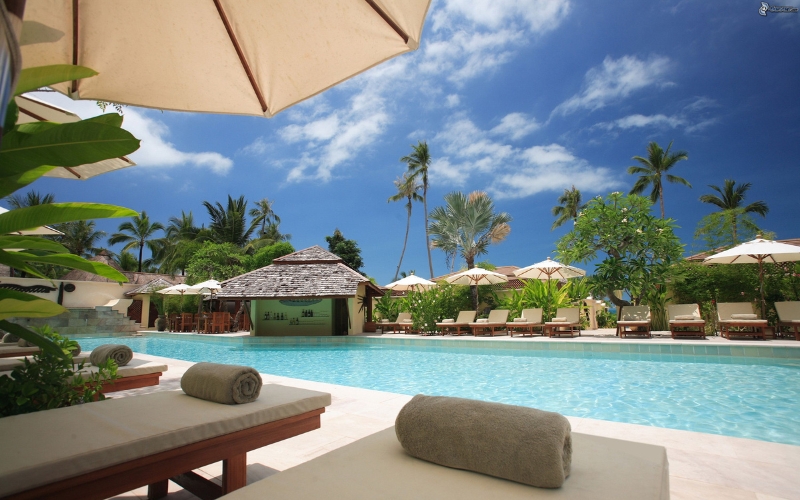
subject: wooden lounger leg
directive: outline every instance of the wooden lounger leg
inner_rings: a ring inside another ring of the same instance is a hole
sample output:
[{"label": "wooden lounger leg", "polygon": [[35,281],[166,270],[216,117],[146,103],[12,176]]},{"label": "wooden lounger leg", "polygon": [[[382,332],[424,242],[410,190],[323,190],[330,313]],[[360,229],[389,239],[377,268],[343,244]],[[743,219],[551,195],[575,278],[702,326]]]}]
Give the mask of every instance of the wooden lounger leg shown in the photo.
[{"label": "wooden lounger leg", "polygon": [[247,480],[246,457],[246,453],[232,456],[227,459],[223,460],[223,471],[222,482],[223,494],[229,493],[235,490],[246,486]]},{"label": "wooden lounger leg", "polygon": [[148,492],[147,496],[148,500],[155,500],[163,498],[167,496],[168,492],[168,479],[165,479],[148,485]]}]

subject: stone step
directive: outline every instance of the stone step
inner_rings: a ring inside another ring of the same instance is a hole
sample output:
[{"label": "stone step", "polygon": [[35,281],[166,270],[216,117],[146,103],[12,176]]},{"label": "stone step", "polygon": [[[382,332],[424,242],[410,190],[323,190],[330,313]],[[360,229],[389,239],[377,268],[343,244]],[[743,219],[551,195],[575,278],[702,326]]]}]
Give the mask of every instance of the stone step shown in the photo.
[{"label": "stone step", "polygon": [[61,335],[68,336],[78,334],[95,334],[129,332],[134,332],[140,329],[140,325],[121,313],[106,306],[100,306],[94,309],[86,308],[73,308],[62,314],[47,318],[17,318],[12,321],[26,327],[33,328],[48,325]]}]

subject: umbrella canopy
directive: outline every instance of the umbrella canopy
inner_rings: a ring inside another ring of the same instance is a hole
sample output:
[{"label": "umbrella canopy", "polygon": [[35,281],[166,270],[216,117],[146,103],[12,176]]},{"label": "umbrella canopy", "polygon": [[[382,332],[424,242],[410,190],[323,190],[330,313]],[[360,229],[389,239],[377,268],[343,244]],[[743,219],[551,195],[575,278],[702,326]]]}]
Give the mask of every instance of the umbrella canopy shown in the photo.
[{"label": "umbrella canopy", "polygon": [[[11,233],[17,235],[63,235],[63,233],[48,226],[41,226]],[[8,210],[0,206],[0,214],[8,212]]]},{"label": "umbrella canopy", "polygon": [[[15,101],[19,108],[19,113],[17,124],[45,121],[59,123],[72,123],[82,120],[79,116],[67,110],[28,96],[16,96]],[[137,165],[127,157],[120,157],[74,167],[64,167],[52,169],[43,176],[50,177],[84,180],[108,172]]]},{"label": "umbrella canopy", "polygon": [[485,285],[508,282],[508,277],[502,274],[476,267],[473,268],[446,278],[446,281],[453,284],[464,285]]},{"label": "umbrella canopy", "polygon": [[766,310],[763,283],[764,276],[763,263],[778,263],[800,261],[800,247],[763,239],[759,237],[753,240],[711,256],[704,259],[703,264],[707,265],[720,264],[758,264],[760,286],[762,319],[766,319]]},{"label": "umbrella canopy", "polygon": [[190,294],[191,295],[200,293],[200,290],[194,290],[188,285],[182,283],[168,287],[157,291],[161,294],[178,295]]},{"label": "umbrella canopy", "polygon": [[216,293],[221,289],[221,285],[216,279],[211,279],[206,281],[199,283],[190,286],[188,290],[190,290],[196,294],[203,293],[203,294],[210,293]]},{"label": "umbrella canopy", "polygon": [[399,291],[416,290],[428,289],[429,288],[436,285],[436,283],[417,276],[412,273],[411,275],[386,285],[386,288]]},{"label": "umbrella canopy", "polygon": [[256,0],[177,0],[142,2],[138,0],[93,1],[27,0],[21,40],[24,68],[56,64],[73,64],[89,67],[100,74],[92,78],[59,84],[53,88],[76,99],[90,99],[170,110],[271,116],[380,63],[418,47],[430,0],[279,0],[267,2]]},{"label": "umbrella canopy", "polygon": [[566,279],[578,277],[582,277],[586,275],[586,271],[551,260],[548,256],[546,260],[514,271],[515,275],[520,278],[536,279],[541,280],[562,279]]}]

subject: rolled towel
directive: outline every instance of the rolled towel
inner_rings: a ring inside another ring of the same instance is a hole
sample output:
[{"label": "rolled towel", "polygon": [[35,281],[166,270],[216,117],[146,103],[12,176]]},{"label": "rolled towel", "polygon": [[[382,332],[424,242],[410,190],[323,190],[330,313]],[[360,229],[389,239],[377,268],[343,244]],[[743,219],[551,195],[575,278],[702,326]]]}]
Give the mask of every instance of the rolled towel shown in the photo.
[{"label": "rolled towel", "polygon": [[449,319],[445,319],[441,320],[441,323],[454,323],[455,320],[451,318]]},{"label": "rolled towel", "polygon": [[381,323],[389,323],[390,321],[390,320],[385,318],[380,320]]},{"label": "rolled towel", "polygon": [[133,352],[128,346],[115,344],[103,344],[92,350],[90,355],[89,360],[92,365],[97,366],[103,363],[108,359],[112,359],[116,362],[117,366],[124,366],[130,362],[133,357]]},{"label": "rolled towel", "polygon": [[401,323],[412,323],[412,320],[410,319],[404,319],[399,322]]},{"label": "rolled towel", "polygon": [[17,342],[18,347],[37,347],[37,345],[30,342],[24,339],[20,338]]},{"label": "rolled towel", "polygon": [[525,318],[514,318],[513,322],[527,322],[527,319]]},{"label": "rolled towel", "polygon": [[476,323],[488,323],[488,318],[481,318],[476,320]]},{"label": "rolled towel", "polygon": [[195,364],[187,370],[181,379],[181,387],[186,394],[201,399],[224,404],[240,404],[253,402],[259,397],[262,381],[259,373],[253,368],[245,366],[229,365],[203,362]]},{"label": "rolled towel", "polygon": [[747,314],[741,313],[739,314],[731,314],[730,319],[735,320],[753,320],[757,319],[757,315],[755,314]]},{"label": "rolled towel", "polygon": [[566,317],[556,317],[552,318],[551,322],[566,322],[568,321]]},{"label": "rolled towel", "polygon": [[559,488],[570,474],[572,447],[571,428],[568,420],[560,414],[530,408],[450,397],[417,395],[399,412],[395,426],[397,437],[404,449],[411,455],[424,460],[449,467],[473,471],[543,488]]},{"label": "rolled towel", "polygon": [[2,343],[10,343],[8,344],[14,343],[18,343],[20,339],[16,336],[10,333],[5,333],[2,338]]},{"label": "rolled towel", "polygon": [[82,348],[79,343],[76,342],[76,348],[71,351],[72,357],[73,355],[73,359],[77,356],[82,352]]},{"label": "rolled towel", "polygon": [[677,315],[673,318],[676,320],[696,320],[700,319],[699,317],[692,315]]}]

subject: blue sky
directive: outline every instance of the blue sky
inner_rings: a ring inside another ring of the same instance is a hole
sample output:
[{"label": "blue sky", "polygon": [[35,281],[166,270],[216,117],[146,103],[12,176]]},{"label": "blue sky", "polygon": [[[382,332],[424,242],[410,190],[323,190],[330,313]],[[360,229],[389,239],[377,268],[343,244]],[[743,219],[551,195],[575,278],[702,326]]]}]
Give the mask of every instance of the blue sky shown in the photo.
[{"label": "blue sky", "polygon": [[[199,222],[208,222],[202,201],[224,202],[228,194],[253,201],[269,197],[296,249],[319,244],[337,228],[360,245],[367,273],[383,285],[392,280],[402,246],[406,220],[404,203],[386,203],[405,167],[399,160],[419,140],[427,140],[434,160],[430,174],[429,209],[442,204],[449,191],[489,191],[498,209],[513,215],[511,235],[482,258],[498,265],[526,266],[552,255],[556,242],[570,227],[551,230],[551,210],[562,191],[574,184],[588,197],[629,190],[636,178],[625,173],[633,155],[643,155],[650,140],[689,152],[689,160],[679,163],[672,172],[691,181],[693,188],[667,183],[665,198],[667,216],[676,219],[687,253],[693,253],[692,235],[698,221],[714,208],[697,200],[727,178],[753,184],[746,201],[766,200],[771,213],[759,223],[782,238],[800,237],[796,220],[800,149],[800,56],[800,14],[758,14],[759,1],[656,1],[434,0],[426,21],[421,47],[269,119],[125,108],[125,127],[142,140],[142,148],[132,156],[139,166],[84,181],[40,179],[31,188],[55,193],[57,200],[112,203],[144,211],[163,223],[183,210],[192,211]],[[428,276],[421,204],[415,206],[403,269]],[[54,93],[37,96],[88,117],[99,112],[94,102],[75,102]],[[436,275],[447,272],[443,253],[433,250]],[[121,221],[101,221],[98,225],[110,234]],[[783,0],[781,5],[800,5],[800,0]]]}]

